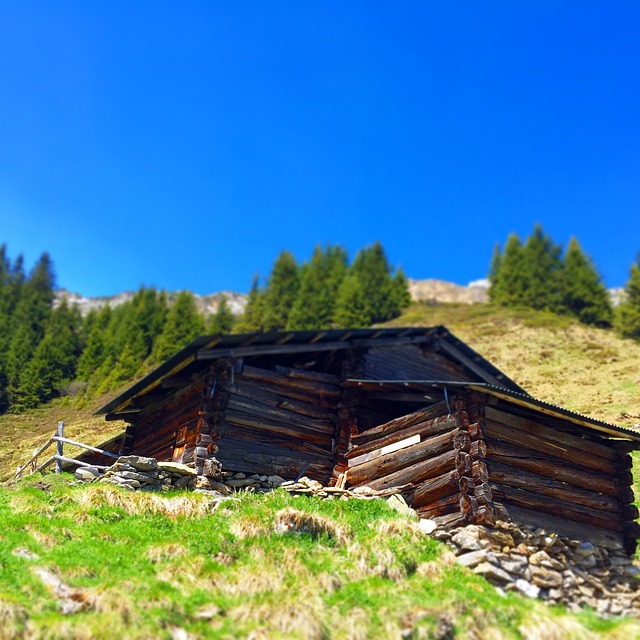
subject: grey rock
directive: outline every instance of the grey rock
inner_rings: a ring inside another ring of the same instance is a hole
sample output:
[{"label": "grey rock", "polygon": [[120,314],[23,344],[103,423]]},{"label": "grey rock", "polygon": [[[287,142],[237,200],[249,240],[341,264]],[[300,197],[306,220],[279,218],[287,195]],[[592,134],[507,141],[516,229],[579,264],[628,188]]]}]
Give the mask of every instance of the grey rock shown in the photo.
[{"label": "grey rock", "polygon": [[275,475],[270,475],[267,477],[267,481],[269,485],[274,487],[278,487],[284,483],[286,481],[281,476],[277,475],[273,474]]},{"label": "grey rock", "polygon": [[475,525],[469,525],[454,535],[451,540],[456,545],[463,550],[475,551],[489,546],[489,543],[481,537],[481,528]]},{"label": "grey rock", "polygon": [[176,474],[187,476],[196,476],[197,474],[195,469],[185,464],[174,462],[170,462],[158,462],[158,469],[167,473]]},{"label": "grey rock", "polygon": [[579,546],[574,549],[574,553],[579,556],[590,556],[595,553],[595,549],[594,545],[590,542],[584,540]]},{"label": "grey rock", "polygon": [[513,577],[508,573],[502,569],[488,562],[484,562],[474,567],[474,572],[485,577],[486,578],[491,581],[496,581],[508,583],[513,581]]},{"label": "grey rock", "polygon": [[131,455],[129,456],[121,456],[118,460],[118,462],[131,465],[131,466],[140,471],[147,471],[156,470],[158,467],[158,463],[156,459],[142,456]]},{"label": "grey rock", "polygon": [[461,554],[456,557],[456,561],[460,564],[464,566],[472,568],[478,565],[483,562],[486,562],[490,553],[487,548],[474,551],[470,551],[466,553]]},{"label": "grey rock", "polygon": [[519,577],[515,582],[515,588],[522,594],[531,598],[538,598],[540,594],[540,588],[526,580]]},{"label": "grey rock", "polygon": [[387,498],[387,504],[396,511],[401,514],[411,519],[418,520],[419,518],[415,510],[408,506],[406,502],[403,497],[398,494],[393,494]]},{"label": "grey rock", "polygon": [[530,567],[532,579],[530,580],[537,586],[543,588],[554,588],[561,587],[563,583],[562,575],[556,571],[538,566],[533,565]]},{"label": "grey rock", "polygon": [[437,523],[430,519],[420,518],[419,523],[420,530],[427,535],[432,534],[437,528]]},{"label": "grey rock", "polygon": [[91,481],[102,475],[100,471],[92,467],[81,467],[77,468],[74,475],[78,480],[87,481]]},{"label": "grey rock", "polygon": [[136,471],[122,471],[117,474],[120,478],[126,479],[135,480],[142,483],[157,482],[157,477],[151,475],[151,474],[135,472]]}]

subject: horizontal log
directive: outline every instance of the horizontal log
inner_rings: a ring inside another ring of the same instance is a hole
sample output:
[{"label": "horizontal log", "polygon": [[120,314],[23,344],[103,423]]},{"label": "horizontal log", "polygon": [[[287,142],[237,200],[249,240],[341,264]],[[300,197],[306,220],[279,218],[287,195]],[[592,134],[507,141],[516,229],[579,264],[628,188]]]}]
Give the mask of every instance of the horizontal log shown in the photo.
[{"label": "horizontal log", "polygon": [[[455,451],[451,450],[432,458],[428,458],[411,466],[382,477],[362,483],[374,489],[382,489],[412,483],[417,484],[429,478],[434,478],[447,472],[454,469],[455,461]],[[347,472],[347,484],[353,486],[350,481],[349,472]]]},{"label": "horizontal log", "polygon": [[342,390],[339,386],[306,379],[289,377],[278,372],[245,365],[242,372],[243,377],[267,382],[278,385],[285,388],[291,388],[309,392],[315,395],[327,398],[340,398],[342,394]]},{"label": "horizontal log", "polygon": [[439,403],[426,409],[415,412],[393,419],[369,429],[352,437],[352,442],[354,445],[361,446],[371,441],[404,429],[413,425],[431,420],[435,418],[442,417],[446,418],[448,411],[445,403]]},{"label": "horizontal log", "polygon": [[282,408],[306,416],[323,420],[331,421],[336,419],[335,401],[330,408],[318,406],[316,396],[299,393],[295,394],[306,399],[304,400],[290,397],[290,394],[286,397],[265,388],[264,383],[241,378],[240,380],[236,379],[233,389],[234,394],[247,398],[278,408]]},{"label": "horizontal log", "polygon": [[447,496],[453,495],[459,491],[458,484],[460,477],[456,470],[452,470],[440,476],[422,481],[415,489],[406,495],[407,502],[414,509],[425,506]]},{"label": "horizontal log", "polygon": [[459,494],[459,508],[460,512],[468,523],[474,520],[478,512],[479,506],[478,499],[474,496],[463,494]]},{"label": "horizontal log", "polygon": [[393,452],[357,466],[349,468],[348,477],[350,482],[357,485],[382,477],[420,462],[428,458],[432,458],[452,448],[455,430],[451,430],[428,439],[412,446]]},{"label": "horizontal log", "polygon": [[493,501],[493,497],[490,485],[489,483],[480,483],[475,486],[473,491],[474,495],[478,500],[480,504],[486,505],[490,505]]},{"label": "horizontal log", "polygon": [[459,488],[462,493],[469,494],[473,493],[476,484],[473,478],[467,476],[459,477]]},{"label": "horizontal log", "polygon": [[299,426],[307,430],[316,431],[327,434],[331,436],[335,435],[335,424],[326,421],[322,421],[303,416],[283,409],[279,409],[250,399],[231,394],[225,414],[232,410],[256,416],[260,418],[264,417],[289,424],[293,426]]},{"label": "horizontal log", "polygon": [[471,440],[479,440],[483,439],[484,435],[482,429],[482,424],[478,421],[468,425],[468,432],[470,436]]},{"label": "horizontal log", "polygon": [[491,527],[495,525],[496,521],[496,514],[494,509],[492,505],[484,505],[480,504],[476,513],[473,519],[473,524],[480,525],[489,526]]},{"label": "horizontal log", "polygon": [[339,387],[341,383],[341,379],[336,375],[327,373],[293,368],[276,365],[275,369],[278,372],[289,378],[299,379],[314,382],[324,383],[332,386]]},{"label": "horizontal log", "polygon": [[569,461],[554,457],[545,456],[529,448],[511,444],[487,438],[486,443],[488,460],[504,464],[548,478],[552,478],[579,488],[606,494],[615,497],[620,495],[621,484],[617,478],[608,474],[591,470],[579,468]]},{"label": "horizontal log", "polygon": [[461,514],[460,505],[459,494],[455,494],[440,499],[422,507],[417,510],[419,515],[424,518],[434,519],[441,516],[455,513],[456,514]]},{"label": "horizontal log", "polygon": [[490,481],[500,483],[512,487],[520,488],[546,496],[550,496],[569,503],[618,514],[620,508],[620,503],[616,498],[604,494],[577,488],[551,478],[545,477],[494,461],[489,461],[488,468]]},{"label": "horizontal log", "polygon": [[[466,524],[465,519],[457,508],[454,512],[441,516],[436,516],[431,518],[439,528],[445,529],[454,528]],[[418,514],[423,517],[430,517],[428,516],[418,511]]]},{"label": "horizontal log", "polygon": [[485,408],[485,418],[526,432],[530,434],[535,435],[544,440],[558,444],[565,448],[590,454],[594,456],[598,456],[614,462],[618,460],[620,454],[615,449],[603,443],[579,435],[576,428],[564,428],[549,427],[533,420],[500,410],[487,404]]},{"label": "horizontal log", "polygon": [[225,413],[225,421],[229,424],[235,424],[247,427],[251,427],[259,430],[312,442],[331,449],[332,445],[332,439],[327,435],[312,430],[271,419],[263,418],[233,410],[228,409]]},{"label": "horizontal log", "polygon": [[337,405],[338,399],[331,397],[326,398],[317,393],[312,390],[303,390],[295,388],[291,386],[286,386],[264,380],[245,378],[241,375],[237,375],[235,379],[235,388],[241,389],[247,385],[251,385],[255,388],[284,399],[284,398],[295,399],[307,404],[312,404],[320,408],[335,411]]},{"label": "horizontal log", "polygon": [[581,451],[577,451],[571,447],[543,439],[539,436],[516,429],[491,420],[486,420],[486,441],[490,438],[527,448],[539,454],[549,455],[569,462],[574,465],[602,472],[606,474],[615,475],[619,468],[613,461]]},{"label": "horizontal log", "polygon": [[[428,438],[451,430],[455,428],[455,421],[452,419],[448,420],[444,417],[418,422],[402,429],[393,431],[391,433],[382,435],[375,440],[371,440],[363,444],[357,445],[347,452],[346,457],[351,459],[378,449],[417,435],[422,439]],[[353,436],[351,441],[354,442]]]},{"label": "horizontal log", "polygon": [[496,501],[513,504],[517,506],[535,510],[613,531],[620,532],[623,527],[619,518],[613,517],[610,513],[579,506],[575,507],[569,503],[552,497],[544,496],[518,488],[509,487],[492,481],[490,485],[493,496]]}]

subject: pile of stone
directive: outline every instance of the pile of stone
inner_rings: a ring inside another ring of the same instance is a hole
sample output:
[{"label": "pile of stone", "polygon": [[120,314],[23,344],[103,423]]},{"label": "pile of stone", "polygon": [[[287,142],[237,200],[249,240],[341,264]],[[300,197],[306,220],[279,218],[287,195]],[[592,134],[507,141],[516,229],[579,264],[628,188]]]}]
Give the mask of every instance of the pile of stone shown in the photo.
[{"label": "pile of stone", "polygon": [[138,490],[147,491],[168,491],[172,489],[192,489],[196,487],[197,481],[197,475],[195,470],[187,465],[170,462],[159,462],[153,458],[132,455],[130,456],[122,456],[110,467],[104,472],[92,467],[84,467],[77,470],[75,475],[79,479],[85,481],[94,481],[111,484],[132,491]]},{"label": "pile of stone", "polygon": [[449,530],[438,529],[433,536],[453,547],[458,562],[484,577],[502,591],[517,591],[527,596],[542,599],[552,604],[561,604],[574,611],[586,605],[602,616],[615,615],[640,615],[639,570],[621,548],[611,544],[594,546],[591,542],[560,536],[540,528],[521,528],[512,523],[498,522],[494,528],[473,525]]}]

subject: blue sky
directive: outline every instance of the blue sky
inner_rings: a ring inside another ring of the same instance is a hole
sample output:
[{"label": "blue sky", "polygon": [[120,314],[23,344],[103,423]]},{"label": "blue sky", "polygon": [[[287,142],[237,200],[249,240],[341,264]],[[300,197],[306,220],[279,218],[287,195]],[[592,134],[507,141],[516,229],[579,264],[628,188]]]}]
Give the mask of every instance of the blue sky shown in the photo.
[{"label": "blue sky", "polygon": [[409,278],[439,278],[463,284],[486,276],[494,245],[514,232],[526,239],[537,221],[563,247],[576,235],[610,287],[624,285],[640,248],[640,6],[635,0],[596,2],[338,1],[70,1],[4,0],[0,6],[0,237],[13,257],[22,252],[29,266],[46,249],[53,257],[59,286],[87,295],[107,295],[145,285],[207,293],[225,289],[247,291],[255,272],[266,275],[279,251],[289,248],[299,260],[309,259],[315,244],[341,244],[353,256],[360,247],[381,240],[393,265],[402,265]]}]

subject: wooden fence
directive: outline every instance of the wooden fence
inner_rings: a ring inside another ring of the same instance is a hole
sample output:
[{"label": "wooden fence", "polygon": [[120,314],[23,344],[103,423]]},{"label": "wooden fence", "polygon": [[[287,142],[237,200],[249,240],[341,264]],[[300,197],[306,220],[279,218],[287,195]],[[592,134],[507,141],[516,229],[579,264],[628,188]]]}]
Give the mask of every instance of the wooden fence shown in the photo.
[{"label": "wooden fence", "polygon": [[[43,470],[55,462],[57,474],[62,472],[63,463],[68,463],[83,467],[89,466],[100,469],[106,469],[106,466],[98,465],[91,465],[69,457],[64,457],[64,444],[82,448],[99,453],[108,457],[118,459],[119,455],[73,440],[64,437],[64,422],[59,420],[57,429],[44,445],[40,447],[26,463],[18,467],[14,477],[17,478],[21,477],[24,471],[30,468],[29,475]],[[47,449],[56,444],[56,453],[48,458],[43,462],[38,465],[38,460]]]}]

